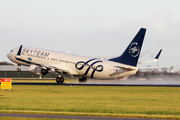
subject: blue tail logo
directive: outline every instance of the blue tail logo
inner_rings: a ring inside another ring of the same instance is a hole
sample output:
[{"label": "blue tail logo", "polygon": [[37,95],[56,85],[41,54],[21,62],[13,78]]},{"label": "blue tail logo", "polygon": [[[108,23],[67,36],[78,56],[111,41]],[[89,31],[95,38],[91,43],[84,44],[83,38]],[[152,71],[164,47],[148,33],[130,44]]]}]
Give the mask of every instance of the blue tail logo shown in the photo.
[{"label": "blue tail logo", "polygon": [[133,42],[129,47],[129,53],[130,53],[132,57],[137,57],[139,55],[140,51],[139,47],[137,42]]}]

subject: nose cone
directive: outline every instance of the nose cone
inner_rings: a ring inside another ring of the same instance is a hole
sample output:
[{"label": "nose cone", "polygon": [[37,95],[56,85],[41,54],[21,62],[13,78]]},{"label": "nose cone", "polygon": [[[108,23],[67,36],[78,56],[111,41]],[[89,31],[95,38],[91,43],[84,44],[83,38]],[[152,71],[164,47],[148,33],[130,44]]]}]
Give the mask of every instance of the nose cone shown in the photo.
[{"label": "nose cone", "polygon": [[10,59],[11,54],[10,51],[7,55],[8,58]]},{"label": "nose cone", "polygon": [[7,55],[8,58],[12,61],[13,54],[13,50],[11,50]]}]

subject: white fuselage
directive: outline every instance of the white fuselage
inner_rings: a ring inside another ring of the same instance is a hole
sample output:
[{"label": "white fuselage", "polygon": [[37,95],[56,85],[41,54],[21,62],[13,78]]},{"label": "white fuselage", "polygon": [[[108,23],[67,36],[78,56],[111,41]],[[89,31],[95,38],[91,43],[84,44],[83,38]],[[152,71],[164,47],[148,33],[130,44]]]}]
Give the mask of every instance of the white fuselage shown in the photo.
[{"label": "white fuselage", "polygon": [[[7,56],[13,62],[19,65],[24,65],[29,66],[33,64],[33,63],[37,63],[41,65],[54,66],[70,71],[66,74],[75,75],[101,79],[107,79],[124,77],[136,74],[136,73],[138,70],[138,68],[133,66],[123,64],[115,62],[104,60],[103,60],[96,58],[85,57],[61,52],[57,52],[46,50],[34,48],[27,47],[23,47],[21,53],[21,59],[25,60],[26,61],[21,61],[16,59],[15,56],[17,55],[18,49],[18,48],[13,49]],[[25,62],[28,61],[30,62]]]}]

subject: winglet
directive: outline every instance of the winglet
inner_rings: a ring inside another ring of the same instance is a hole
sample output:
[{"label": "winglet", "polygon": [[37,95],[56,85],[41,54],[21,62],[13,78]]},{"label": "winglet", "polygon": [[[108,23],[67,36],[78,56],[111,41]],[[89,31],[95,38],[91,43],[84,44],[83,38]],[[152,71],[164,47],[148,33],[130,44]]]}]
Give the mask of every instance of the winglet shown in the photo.
[{"label": "winglet", "polygon": [[19,59],[20,59],[22,49],[22,45],[21,45],[17,53],[16,58]]},{"label": "winglet", "polygon": [[162,49],[161,49],[155,58],[156,59],[158,59],[161,53]]}]

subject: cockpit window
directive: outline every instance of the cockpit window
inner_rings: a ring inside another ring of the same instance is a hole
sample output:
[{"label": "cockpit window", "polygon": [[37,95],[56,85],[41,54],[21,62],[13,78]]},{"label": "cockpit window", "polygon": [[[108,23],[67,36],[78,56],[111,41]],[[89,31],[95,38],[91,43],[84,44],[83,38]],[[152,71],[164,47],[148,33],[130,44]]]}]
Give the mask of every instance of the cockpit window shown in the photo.
[{"label": "cockpit window", "polygon": [[9,51],[12,52],[13,52],[13,50]]}]

